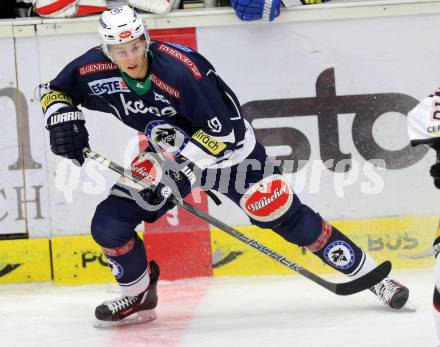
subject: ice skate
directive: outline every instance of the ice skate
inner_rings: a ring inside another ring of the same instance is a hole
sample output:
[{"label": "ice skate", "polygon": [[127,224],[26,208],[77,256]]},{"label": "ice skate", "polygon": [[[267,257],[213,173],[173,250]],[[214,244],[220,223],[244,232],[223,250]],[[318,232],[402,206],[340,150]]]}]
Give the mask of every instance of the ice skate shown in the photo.
[{"label": "ice skate", "polygon": [[384,304],[394,309],[399,309],[403,307],[406,303],[408,299],[409,295],[409,289],[405,286],[398,282],[388,277],[369,289],[380,299],[380,301]]},{"label": "ice skate", "polygon": [[157,318],[154,308],[156,307],[158,299],[157,292],[157,283],[160,273],[158,265],[154,261],[150,261],[150,283],[148,287],[144,292],[132,297],[128,296],[124,296],[108,301],[107,301],[96,307],[95,312],[96,319],[94,325],[95,327],[102,328],[124,325],[128,325],[149,322]]}]

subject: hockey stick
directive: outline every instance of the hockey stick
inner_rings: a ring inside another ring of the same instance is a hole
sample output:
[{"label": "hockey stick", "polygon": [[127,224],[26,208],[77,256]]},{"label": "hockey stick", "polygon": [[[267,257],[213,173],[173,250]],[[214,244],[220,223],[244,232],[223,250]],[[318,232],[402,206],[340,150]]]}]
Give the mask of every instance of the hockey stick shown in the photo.
[{"label": "hockey stick", "polygon": [[[373,286],[385,278],[391,270],[391,263],[386,261],[378,266],[368,273],[352,281],[341,283],[336,283],[330,282],[322,278],[267,247],[215,218],[196,208],[190,204],[171,195],[172,202],[177,205],[221,230],[251,247],[264,254],[281,264],[295,271],[334,293],[341,295],[349,295],[357,293]],[[145,187],[151,188],[151,186],[147,185],[142,179],[132,175],[130,172],[114,162],[85,147],[84,153],[87,157],[95,160],[112,170],[129,179]]]}]

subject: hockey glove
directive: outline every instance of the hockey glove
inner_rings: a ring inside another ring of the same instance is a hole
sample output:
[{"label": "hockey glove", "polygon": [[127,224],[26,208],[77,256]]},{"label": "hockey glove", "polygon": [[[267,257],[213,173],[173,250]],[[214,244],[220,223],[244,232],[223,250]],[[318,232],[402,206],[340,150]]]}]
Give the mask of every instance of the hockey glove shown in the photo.
[{"label": "hockey glove", "polygon": [[246,21],[250,21],[262,19],[272,21],[279,16],[280,12],[281,0],[231,0],[231,6],[235,9],[237,16],[241,19]]},{"label": "hockey glove", "polygon": [[171,209],[174,205],[170,200],[172,196],[173,196],[180,200],[190,193],[193,186],[196,180],[195,175],[191,168],[187,165],[180,169],[180,171],[174,171],[170,169],[163,174],[160,182],[158,182],[154,190],[147,188],[140,192],[142,198],[150,204],[155,205],[161,205],[165,199],[165,206]]},{"label": "hockey glove", "polygon": [[430,173],[434,180],[434,184],[437,189],[440,189],[440,162],[437,162],[437,163],[430,167]]},{"label": "hockey glove", "polygon": [[67,106],[59,109],[47,118],[47,124],[46,128],[50,131],[50,144],[52,152],[57,155],[70,159],[72,159],[75,164],[81,166],[84,162],[85,158],[82,150],[84,147],[88,147],[88,133],[85,127],[85,120],[82,111],[73,106]]},{"label": "hockey glove", "polygon": [[434,184],[437,189],[440,189],[440,137],[437,137],[432,140],[431,139],[430,147],[435,150],[436,154],[436,163],[430,167],[430,173],[434,180]]}]

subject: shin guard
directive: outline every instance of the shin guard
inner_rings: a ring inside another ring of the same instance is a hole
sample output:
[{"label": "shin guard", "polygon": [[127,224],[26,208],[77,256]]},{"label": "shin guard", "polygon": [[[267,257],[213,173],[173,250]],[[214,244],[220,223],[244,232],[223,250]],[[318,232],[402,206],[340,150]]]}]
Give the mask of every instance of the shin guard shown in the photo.
[{"label": "shin guard", "polygon": [[149,284],[149,277],[147,269],[147,259],[144,245],[142,240],[135,234],[134,238],[129,241],[125,244],[116,248],[107,248],[103,247],[103,251],[107,259],[113,275],[117,281],[121,288],[122,293],[127,296],[133,296],[139,294],[147,288]]}]

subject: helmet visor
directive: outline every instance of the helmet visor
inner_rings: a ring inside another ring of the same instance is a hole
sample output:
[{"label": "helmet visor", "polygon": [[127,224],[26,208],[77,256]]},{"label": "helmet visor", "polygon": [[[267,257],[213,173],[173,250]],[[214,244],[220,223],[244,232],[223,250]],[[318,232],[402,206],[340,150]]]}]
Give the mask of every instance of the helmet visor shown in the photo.
[{"label": "helmet visor", "polygon": [[117,44],[110,44],[106,45],[107,50],[109,54],[113,61],[117,62],[126,61],[130,60],[135,59],[146,54],[147,50],[146,42],[144,38],[139,38],[129,42]]}]

